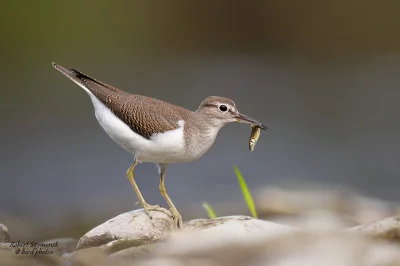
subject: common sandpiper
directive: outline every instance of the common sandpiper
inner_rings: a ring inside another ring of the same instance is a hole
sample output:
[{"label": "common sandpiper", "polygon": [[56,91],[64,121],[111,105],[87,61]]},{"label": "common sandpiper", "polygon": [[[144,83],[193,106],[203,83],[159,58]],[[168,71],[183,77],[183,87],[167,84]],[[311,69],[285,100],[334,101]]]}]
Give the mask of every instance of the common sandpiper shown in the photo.
[{"label": "common sandpiper", "polygon": [[[167,164],[188,162],[200,158],[213,144],[220,129],[225,125],[231,122],[239,122],[251,124],[264,130],[268,127],[253,119],[240,113],[232,100],[224,97],[210,96],[203,100],[195,112],[154,98],[128,93],[86,75],[72,68],[65,68],[53,62],[52,66],[85,90],[89,96],[94,107],[96,119],[108,135],[118,144],[133,155],[133,162],[127,171],[126,175],[136,194],[146,214],[151,218],[150,211],[160,211],[173,216],[176,227],[183,228],[182,217],[167,194],[164,183]],[[134,179],[134,168],[140,162],[151,162],[157,165],[160,177],[159,190],[161,194],[166,201],[170,208],[168,213],[158,205],[150,205],[145,201]]]}]

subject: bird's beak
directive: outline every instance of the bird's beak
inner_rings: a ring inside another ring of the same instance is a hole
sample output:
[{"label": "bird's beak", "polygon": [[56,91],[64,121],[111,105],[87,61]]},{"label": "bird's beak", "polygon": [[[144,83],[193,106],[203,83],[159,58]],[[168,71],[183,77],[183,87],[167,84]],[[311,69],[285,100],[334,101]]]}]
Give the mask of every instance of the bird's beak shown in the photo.
[{"label": "bird's beak", "polygon": [[237,121],[238,122],[250,124],[253,124],[260,128],[264,130],[267,130],[267,126],[266,126],[255,120],[245,115],[239,113],[236,117]]}]

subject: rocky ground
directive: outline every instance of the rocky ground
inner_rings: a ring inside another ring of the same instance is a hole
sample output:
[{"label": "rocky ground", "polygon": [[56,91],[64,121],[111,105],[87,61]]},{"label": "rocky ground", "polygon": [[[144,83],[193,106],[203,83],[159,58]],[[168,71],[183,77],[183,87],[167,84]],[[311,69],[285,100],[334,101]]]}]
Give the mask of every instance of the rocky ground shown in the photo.
[{"label": "rocky ground", "polygon": [[114,266],[135,265],[143,266],[218,265],[275,265],[279,266],[294,265],[352,265],[400,265],[400,216],[396,205],[376,199],[368,198],[355,194],[316,190],[285,190],[277,188],[268,188],[257,196],[257,203],[261,219],[256,219],[246,216],[228,216],[211,219],[200,219],[187,221],[183,230],[175,229],[172,219],[163,213],[153,211],[151,220],[141,209],[121,214],[99,225],[88,232],[78,240],[65,238],[49,240],[41,243],[30,243],[13,242],[12,235],[5,225],[0,224],[0,265],[64,265],[73,266],[110,265]]}]

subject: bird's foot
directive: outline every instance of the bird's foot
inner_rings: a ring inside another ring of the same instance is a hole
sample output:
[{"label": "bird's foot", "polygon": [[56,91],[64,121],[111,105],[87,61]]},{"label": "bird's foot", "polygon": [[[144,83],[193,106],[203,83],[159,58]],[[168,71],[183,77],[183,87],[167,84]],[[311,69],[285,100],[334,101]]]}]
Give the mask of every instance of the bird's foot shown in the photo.
[{"label": "bird's foot", "polygon": [[174,218],[173,217],[169,211],[163,208],[158,205],[151,205],[146,203],[142,205],[145,212],[151,220],[153,218],[151,214],[150,215],[150,211],[156,211],[161,212],[172,218]]},{"label": "bird's foot", "polygon": [[176,228],[183,229],[184,225],[183,227],[183,222],[182,217],[179,212],[178,212],[176,208],[171,208],[168,210],[172,213],[174,221]]}]

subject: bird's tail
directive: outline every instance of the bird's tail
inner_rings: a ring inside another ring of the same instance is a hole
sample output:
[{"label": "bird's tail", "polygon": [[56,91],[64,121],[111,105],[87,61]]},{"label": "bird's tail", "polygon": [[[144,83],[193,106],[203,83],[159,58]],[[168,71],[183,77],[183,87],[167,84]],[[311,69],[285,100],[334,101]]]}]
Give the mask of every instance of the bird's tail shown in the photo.
[{"label": "bird's tail", "polygon": [[101,81],[99,81],[86,75],[79,71],[72,68],[65,68],[53,62],[52,65],[55,69],[59,71],[74,82],[81,87],[90,94],[98,95],[102,95],[104,96],[113,92],[116,93],[125,93],[125,92],[114,87]]}]

